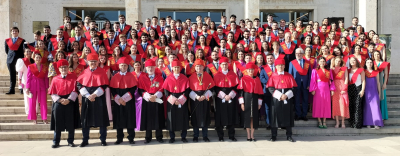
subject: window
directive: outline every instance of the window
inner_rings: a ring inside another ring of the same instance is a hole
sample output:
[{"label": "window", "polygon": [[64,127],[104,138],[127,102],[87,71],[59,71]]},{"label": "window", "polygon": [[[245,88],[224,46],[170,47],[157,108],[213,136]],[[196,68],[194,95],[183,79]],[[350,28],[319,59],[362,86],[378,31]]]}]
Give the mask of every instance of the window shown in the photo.
[{"label": "window", "polygon": [[98,26],[99,30],[101,30],[105,21],[108,20],[112,23],[118,21],[118,16],[122,14],[123,15],[125,15],[125,10],[103,10],[95,9],[97,10],[91,9],[67,9],[66,11],[66,15],[70,16],[72,20],[71,21],[74,27],[78,21],[84,21],[84,17],[88,15],[90,16],[92,20],[95,20]]},{"label": "window", "polygon": [[302,24],[307,24],[309,20],[312,20],[312,15],[311,17],[312,11],[271,11],[267,10],[260,12],[261,19],[260,17],[261,23],[262,24],[263,24],[267,22],[267,15],[270,14],[274,17],[272,18],[279,23],[280,20],[283,19],[286,21],[286,25],[287,25],[291,22],[295,22],[294,23],[298,20],[300,20],[304,23]]},{"label": "window", "polygon": [[179,19],[184,22],[185,20],[189,18],[192,22],[197,20],[196,19],[197,15],[198,15],[202,16],[202,20],[204,21],[204,17],[207,16],[211,17],[211,21],[215,21],[216,25],[220,23],[221,15],[225,14],[224,13],[224,11],[176,11],[160,10],[159,13],[159,18],[162,17],[167,18],[165,17],[170,16],[173,18],[171,19],[177,20]]}]

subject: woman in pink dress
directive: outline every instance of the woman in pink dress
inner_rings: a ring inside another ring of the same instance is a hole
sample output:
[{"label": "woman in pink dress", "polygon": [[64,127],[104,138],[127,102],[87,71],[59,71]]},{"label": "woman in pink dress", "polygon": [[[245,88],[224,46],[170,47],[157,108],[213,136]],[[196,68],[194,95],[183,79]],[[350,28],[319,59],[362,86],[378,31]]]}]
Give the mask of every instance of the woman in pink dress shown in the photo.
[{"label": "woman in pink dress", "polygon": [[[312,115],[314,118],[318,118],[319,128],[327,128],[326,123],[326,118],[330,118],[331,116],[331,96],[334,94],[335,86],[332,82],[333,78],[332,73],[328,68],[324,57],[320,57],[318,60],[318,66],[317,68],[312,70],[312,74],[310,83],[310,87],[309,89],[313,96],[313,106]],[[323,118],[322,124],[321,122],[321,118]]]},{"label": "woman in pink dress", "polygon": [[40,106],[40,111],[42,119],[45,125],[46,123],[47,125],[47,96],[46,92],[48,87],[49,87],[48,79],[47,74],[48,76],[48,67],[44,64],[41,63],[42,57],[39,50],[34,52],[34,57],[35,63],[28,66],[27,78],[26,87],[26,92],[29,98],[29,107],[28,120],[34,120],[33,124],[37,124],[36,107],[36,102],[39,102]]},{"label": "woman in pink dress", "polygon": [[332,98],[332,116],[335,120],[336,118],[336,123],[335,128],[338,128],[340,124],[339,120],[341,119],[341,127],[345,129],[345,122],[344,120],[349,118],[349,102],[347,88],[348,90],[348,73],[347,68],[345,65],[345,63],[341,57],[342,56],[336,56],[333,60],[331,64],[331,70],[333,75],[334,83],[336,89]]}]

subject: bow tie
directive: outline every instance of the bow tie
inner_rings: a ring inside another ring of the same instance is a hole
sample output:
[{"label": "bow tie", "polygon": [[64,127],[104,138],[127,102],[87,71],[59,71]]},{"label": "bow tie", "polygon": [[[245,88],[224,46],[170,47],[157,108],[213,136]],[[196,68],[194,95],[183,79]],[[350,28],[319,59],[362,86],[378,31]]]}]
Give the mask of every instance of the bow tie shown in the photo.
[{"label": "bow tie", "polygon": [[66,75],[61,77],[64,79],[65,77],[66,79]]},{"label": "bow tie", "polygon": [[201,74],[197,74],[198,77],[201,77],[203,75]]}]

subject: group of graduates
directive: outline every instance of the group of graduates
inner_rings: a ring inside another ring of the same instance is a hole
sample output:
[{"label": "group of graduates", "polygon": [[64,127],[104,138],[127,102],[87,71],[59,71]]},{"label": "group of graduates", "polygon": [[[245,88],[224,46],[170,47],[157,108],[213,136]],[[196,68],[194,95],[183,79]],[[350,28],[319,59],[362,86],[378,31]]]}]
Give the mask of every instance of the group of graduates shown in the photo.
[{"label": "group of graduates", "polygon": [[135,131],[146,131],[145,143],[151,142],[153,129],[158,142],[163,143],[162,129],[169,129],[170,143],[175,142],[175,131],[181,131],[181,142],[188,142],[186,138],[187,132],[191,124],[194,133],[193,141],[198,142],[200,127],[204,142],[209,142],[208,129],[211,123],[211,113],[214,113],[215,127],[220,141],[224,141],[224,126],[227,130],[230,141],[235,141],[235,127],[244,127],[247,132],[247,141],[255,141],[254,130],[259,128],[259,120],[264,118],[272,134],[270,141],[276,141],[278,128],[286,129],[287,140],[293,142],[292,129],[295,120],[308,120],[307,114],[311,111],[313,118],[318,118],[318,128],[326,129],[326,118],[336,118],[335,128],[345,128],[345,119],[349,119],[352,129],[373,126],[378,129],[384,125],[382,120],[387,119],[386,88],[390,64],[386,60],[385,46],[374,31],[365,32],[362,26],[358,25],[358,17],[353,18],[351,27],[345,29],[343,21],[328,23],[328,19],[322,20],[322,26],[316,21],[310,21],[304,28],[302,22],[286,24],[286,20],[274,21],[272,15],[267,16],[268,22],[261,26],[259,18],[242,20],[236,25],[236,15],[231,15],[228,23],[225,16],[221,16],[221,23],[218,27],[209,17],[196,16],[196,24],[189,19],[185,21],[154,17],[145,21],[144,25],[139,21],[135,21],[133,26],[126,24],[124,15],[119,15],[119,22],[111,23],[106,20],[103,30],[98,30],[96,23],[87,16],[72,29],[70,16],[64,17],[64,25],[58,28],[56,35],[52,35],[50,25],[43,28],[45,35],[41,36],[40,30],[34,33],[35,41],[30,43],[19,37],[19,29],[15,27],[11,28],[12,37],[5,40],[7,63],[10,73],[10,91],[6,94],[15,94],[16,72],[18,72],[18,86],[24,95],[27,118],[37,123],[37,113],[40,107],[41,118],[47,125],[47,94],[52,96],[51,130],[54,130],[53,149],[59,146],[61,131],[68,131],[68,145],[73,146],[75,128],[82,128],[83,140],[80,147],[88,145],[90,127],[99,127],[101,144],[106,147],[107,127],[113,121],[113,128],[117,130],[117,144],[122,143],[124,136],[123,129],[127,128],[129,144],[134,144]]}]

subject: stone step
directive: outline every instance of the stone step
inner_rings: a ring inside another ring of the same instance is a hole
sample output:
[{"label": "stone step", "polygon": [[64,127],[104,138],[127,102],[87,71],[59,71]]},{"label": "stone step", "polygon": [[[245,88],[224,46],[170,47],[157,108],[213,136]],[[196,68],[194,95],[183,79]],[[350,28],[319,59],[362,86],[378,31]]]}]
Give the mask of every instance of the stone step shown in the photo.
[{"label": "stone step", "polygon": [[392,78],[400,78],[400,74],[389,74],[389,77]]},{"label": "stone step", "polygon": [[[5,93],[9,91],[9,87],[0,87],[0,93]],[[19,94],[19,90],[18,87],[15,87],[16,94],[18,92]]]},{"label": "stone step", "polygon": [[399,89],[391,90],[386,90],[386,95],[391,97],[395,97],[400,96],[400,87]]},{"label": "stone step", "polygon": [[389,78],[387,85],[400,85],[400,78]]},{"label": "stone step", "polygon": [[[20,123],[0,123],[0,131],[4,132],[21,131],[49,131],[50,129],[50,124],[44,124],[41,122],[37,122],[39,123],[35,125],[31,122],[33,121],[28,121],[30,122]],[[113,128],[113,122],[110,122],[110,126],[107,127],[108,130],[112,130]],[[94,128],[92,129],[98,130],[98,128]]]},{"label": "stone step", "polygon": [[388,103],[400,103],[400,97],[397,97],[387,96],[387,101],[389,106],[390,104]]},{"label": "stone step", "polygon": [[387,90],[396,90],[400,89],[400,85],[387,85]]},{"label": "stone step", "polygon": [[[24,102],[23,98],[22,100],[1,100],[0,98],[0,107],[24,107]],[[51,106],[52,105],[52,101],[50,100],[48,100],[47,103],[48,106]]]},{"label": "stone step", "polygon": [[400,103],[388,103],[387,105],[388,109],[400,109]]},{"label": "stone step", "polygon": [[[321,129],[314,127],[293,127],[293,135],[296,136],[349,136],[372,135],[396,135],[400,134],[400,126],[389,126],[380,128],[379,130],[365,128],[361,129],[345,128],[346,129],[329,127],[326,129]],[[0,132],[0,141],[15,141],[38,140],[52,140],[54,135],[53,131],[16,131],[12,132]],[[270,130],[260,129],[255,132],[255,137],[262,139],[268,139],[271,135]],[[247,135],[246,131],[241,128],[236,128],[235,136],[240,137],[244,137]],[[100,134],[99,135],[99,130],[92,129],[90,132],[89,137],[93,139],[98,139]],[[107,139],[116,139],[116,130],[107,130]],[[75,143],[79,143],[82,136],[82,131],[76,129],[75,134]],[[137,131],[135,134],[135,138],[145,138],[145,131]],[[213,128],[209,128],[208,133],[210,137],[215,137],[217,136],[216,132]],[[169,133],[167,130],[163,130],[163,139],[169,139]],[[189,128],[187,136],[188,136],[190,142],[193,135],[193,130]],[[62,132],[61,140],[66,140],[68,133],[66,132]],[[279,137],[285,136],[285,130],[278,130]],[[127,134],[124,129],[125,137],[129,134]],[[227,132],[225,129],[226,138],[227,140]],[[212,142],[216,142],[218,140],[211,140]],[[152,136],[155,136],[154,131]],[[175,133],[178,134],[179,132]],[[176,136],[179,137],[179,135]]]},{"label": "stone step", "polygon": [[[14,120],[11,119],[11,115],[7,115],[9,116],[8,122],[5,121],[7,120],[2,120],[2,123],[0,123],[0,131],[48,131],[49,129],[49,125],[44,125],[39,117],[38,118],[38,124],[34,125],[31,121],[27,120],[25,115],[18,116],[18,118],[14,116]],[[295,121],[295,127],[317,127],[318,123],[317,119],[311,118],[307,121]],[[400,118],[389,118],[388,120],[384,120],[384,125],[387,126],[400,126]],[[326,123],[328,127],[334,127],[336,123],[333,119],[328,119]],[[266,126],[265,122],[260,120],[259,123],[261,128],[263,128]],[[208,127],[212,128],[215,127],[214,120],[212,120],[212,124]],[[347,127],[350,127],[349,123],[346,119],[345,123]],[[109,129],[112,128],[112,121],[110,121],[111,126],[108,127]],[[0,119],[2,119],[2,115],[0,115]],[[50,116],[48,118],[50,122]]]},{"label": "stone step", "polygon": [[[23,100],[24,98],[22,94],[16,93],[18,94],[7,95],[3,93],[1,93],[0,96],[0,100]],[[51,99],[51,96],[49,95],[47,95],[47,99]]]},{"label": "stone step", "polygon": [[[33,122],[27,119],[27,115],[25,114],[16,114],[18,115],[12,114],[14,115],[0,115],[0,123],[4,123],[21,122]],[[41,122],[42,120],[40,113],[38,113],[37,118],[38,122]],[[51,122],[50,121],[51,119],[51,114],[48,113],[47,117],[47,121]]]},{"label": "stone step", "polygon": [[[20,115],[25,114],[25,107],[0,107],[0,115]],[[50,106],[48,106],[47,110],[51,110],[53,108]],[[49,114],[51,114],[51,111],[46,112]]]}]

